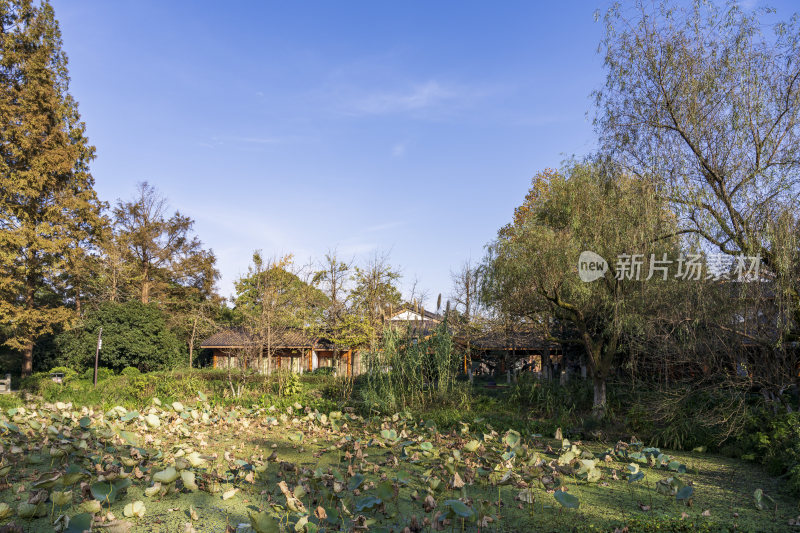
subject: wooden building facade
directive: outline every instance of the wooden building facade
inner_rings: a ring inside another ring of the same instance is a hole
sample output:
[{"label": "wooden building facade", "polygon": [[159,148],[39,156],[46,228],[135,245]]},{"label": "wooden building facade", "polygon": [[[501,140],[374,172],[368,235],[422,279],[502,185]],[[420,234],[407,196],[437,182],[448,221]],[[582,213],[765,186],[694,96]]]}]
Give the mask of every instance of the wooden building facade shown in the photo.
[{"label": "wooden building facade", "polygon": [[469,339],[458,335],[453,340],[465,351],[468,342],[472,369],[475,374],[501,374],[507,372],[533,372],[545,378],[557,378],[566,368],[566,361],[564,355],[564,348],[561,344],[543,339],[536,331],[521,328],[513,330],[488,332]]},{"label": "wooden building facade", "polygon": [[241,329],[224,329],[212,335],[201,344],[201,348],[212,350],[213,368],[240,368],[244,365],[263,373],[267,372],[269,367],[273,370],[285,370],[298,373],[310,372],[322,368],[331,368],[336,374],[353,376],[361,373],[361,360],[359,352],[346,347],[337,346],[324,338],[309,335],[299,329],[290,329],[275,335],[270,352],[273,354],[270,361],[267,356],[268,346],[259,347],[251,335]]}]

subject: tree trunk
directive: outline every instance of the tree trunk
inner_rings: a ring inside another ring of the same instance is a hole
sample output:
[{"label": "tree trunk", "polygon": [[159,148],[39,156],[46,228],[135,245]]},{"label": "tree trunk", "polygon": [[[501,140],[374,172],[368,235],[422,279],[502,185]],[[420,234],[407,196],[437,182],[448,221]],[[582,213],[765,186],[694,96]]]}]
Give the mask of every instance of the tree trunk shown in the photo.
[{"label": "tree trunk", "polygon": [[196,316],[193,321],[192,328],[192,332],[190,336],[189,343],[189,368],[191,369],[193,365],[193,347],[195,339],[196,334],[197,322]]},{"label": "tree trunk", "polygon": [[[29,376],[32,372],[32,354],[35,342],[33,339],[28,342],[23,350],[23,355],[21,369],[21,376],[24,377]],[[25,303],[26,310],[33,310],[35,306],[34,296],[35,292],[35,287],[30,277],[26,277],[26,298]]]},{"label": "tree trunk", "polygon": [[541,360],[542,361],[541,368],[541,373],[543,378],[548,379],[552,379],[552,366],[550,352],[549,347],[542,351]]},{"label": "tree trunk", "polygon": [[109,299],[112,302],[116,302],[117,298],[117,288],[118,284],[117,275],[117,267],[113,265],[112,270],[112,274],[111,278],[112,280]]},{"label": "tree trunk", "polygon": [[147,264],[143,269],[143,275],[141,295],[141,302],[145,304],[149,303],[150,284],[149,279],[149,269]]},{"label": "tree trunk", "polygon": [[267,350],[267,361],[268,373],[272,374],[271,373],[273,369],[272,368],[273,360],[272,362],[273,348],[273,339],[272,324],[270,323],[268,327]]},{"label": "tree trunk", "polygon": [[606,407],[606,380],[604,376],[596,376],[593,378],[594,392],[593,412],[597,418],[601,418],[604,416]]},{"label": "tree trunk", "polygon": [[34,342],[30,342],[23,350],[23,356],[22,360],[21,373],[22,377],[29,376],[32,372],[32,354],[34,346]]},{"label": "tree trunk", "polygon": [[582,333],[584,343],[590,371],[594,387],[594,395],[593,408],[594,416],[599,419],[605,415],[606,405],[606,382],[616,353],[619,337],[618,333],[612,333],[609,337],[604,337],[596,341],[589,335],[584,326]]}]

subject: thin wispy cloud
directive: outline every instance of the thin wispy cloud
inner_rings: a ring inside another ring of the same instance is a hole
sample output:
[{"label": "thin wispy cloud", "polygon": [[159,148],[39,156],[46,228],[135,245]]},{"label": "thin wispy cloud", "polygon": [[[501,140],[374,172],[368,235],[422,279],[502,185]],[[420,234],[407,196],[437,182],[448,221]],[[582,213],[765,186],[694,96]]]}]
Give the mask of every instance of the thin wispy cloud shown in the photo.
[{"label": "thin wispy cloud", "polygon": [[[213,9],[197,9],[189,26],[181,4],[164,3],[157,24],[148,26],[158,42],[186,42],[191,46],[139,47],[122,62],[117,51],[137,36],[135,28],[149,22],[131,3],[115,2],[98,11],[67,0],[53,0],[71,56],[72,89],[100,155],[95,168],[99,193],[107,199],[130,195],[126,185],[146,177],[169,193],[172,204],[194,218],[198,236],[218,254],[224,293],[230,294],[237,276],[246,272],[254,248],[268,256],[293,251],[301,264],[309,255],[320,259],[328,248],[337,247],[344,258],[365,261],[376,251],[391,249],[390,263],[422,276],[433,295],[449,287],[449,272],[470,249],[479,251],[506,220],[534,170],[559,164],[563,153],[585,153],[596,136],[585,116],[588,92],[604,83],[605,74],[595,49],[605,30],[591,19],[592,7],[577,17],[575,7],[552,1],[545,10],[537,3],[520,3],[513,9],[459,8],[455,25],[452,5],[435,2],[425,6],[425,17],[416,16],[403,6],[384,2],[348,9],[336,4],[322,9],[327,14],[309,22],[307,5],[289,2],[278,11],[263,2],[233,11],[231,17],[215,17]],[[481,205],[456,228],[446,224],[439,239],[424,239],[429,222],[442,211],[442,194],[455,195],[462,205]],[[142,71],[142,84],[121,84],[132,65],[159,65]],[[472,38],[489,28],[501,28],[478,43]],[[209,38],[196,38],[201,27],[215,28]],[[153,130],[153,119],[166,126]],[[144,148],[150,157],[137,158]],[[576,83],[555,83],[566,78]]]},{"label": "thin wispy cloud", "polygon": [[207,140],[199,141],[197,145],[209,148],[228,147],[233,147],[250,148],[262,146],[281,144],[298,141],[301,138],[297,136],[227,136],[219,137],[215,136]]},{"label": "thin wispy cloud", "polygon": [[198,206],[195,210],[194,218],[199,222],[222,228],[235,234],[240,240],[246,240],[256,247],[279,248],[287,247],[292,244],[292,236],[281,221],[271,219],[262,212],[231,206],[229,207],[217,204],[210,204],[206,206]]},{"label": "thin wispy cloud", "polygon": [[337,248],[337,252],[343,257],[354,256],[361,256],[369,253],[377,249],[378,247],[376,243],[360,242],[355,242],[353,243],[348,243],[342,244]]},{"label": "thin wispy cloud", "polygon": [[482,104],[486,100],[509,92],[509,87],[501,84],[464,84],[434,80],[398,85],[399,88],[366,90],[363,86],[356,88],[349,84],[335,84],[327,87],[323,98],[329,102],[334,101],[333,109],[348,116],[365,117],[373,116],[390,117],[408,116],[417,119],[437,119],[451,117]]},{"label": "thin wispy cloud", "polygon": [[[396,220],[368,226],[363,226],[351,237],[342,242],[338,243],[337,250],[342,256],[364,257],[380,249],[381,245],[372,240],[377,238],[379,241],[384,241],[392,235],[391,230],[407,225],[408,222],[403,220]],[[377,233],[383,234],[379,236],[373,235]],[[387,243],[383,242],[383,246]]]},{"label": "thin wispy cloud", "polygon": [[420,110],[439,106],[457,98],[458,94],[454,89],[447,87],[436,81],[430,81],[414,85],[401,91],[389,92],[380,92],[367,95],[353,102],[352,107],[354,111],[366,114],[389,114]]},{"label": "thin wispy cloud", "polygon": [[369,226],[362,229],[362,232],[367,233],[371,233],[385,231],[390,229],[394,229],[407,224],[407,221],[392,221],[384,223],[370,226]]},{"label": "thin wispy cloud", "polygon": [[227,139],[231,142],[236,142],[254,144],[276,144],[286,142],[287,138],[283,137],[231,137]]}]

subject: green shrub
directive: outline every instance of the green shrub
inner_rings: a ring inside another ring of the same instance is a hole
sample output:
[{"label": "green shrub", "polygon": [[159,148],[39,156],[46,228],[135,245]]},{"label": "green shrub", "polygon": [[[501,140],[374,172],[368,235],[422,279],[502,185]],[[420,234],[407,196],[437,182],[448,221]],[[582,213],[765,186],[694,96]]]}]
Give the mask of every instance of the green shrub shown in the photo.
[{"label": "green shrub", "polygon": [[348,403],[352,398],[352,394],[354,389],[355,379],[350,376],[324,376],[320,381],[316,382],[324,398],[337,402],[344,403]]},{"label": "green shrub", "polygon": [[136,367],[146,371],[173,368],[182,362],[182,344],[168,328],[163,312],[155,305],[142,303],[136,300],[123,303],[106,302],[88,313],[79,327],[59,335],[56,341],[70,367],[81,369],[93,367],[99,329],[102,327],[102,346],[99,356],[101,365],[117,371],[127,367]]},{"label": "green shrub", "polygon": [[78,373],[74,369],[64,366],[57,366],[50,369],[49,374],[58,373],[63,373],[63,381],[67,382],[78,377]]},{"label": "green shrub", "polygon": [[713,386],[699,387],[695,384],[679,383],[669,386],[649,386],[645,384],[632,388],[619,403],[626,406],[627,426],[631,432],[652,446],[670,449],[689,450],[702,446],[710,450],[716,450],[734,440],[743,430],[751,414],[752,408],[743,389],[732,386]]},{"label": "green shrub", "polygon": [[141,371],[138,368],[129,366],[124,368],[123,368],[119,375],[128,376],[136,376],[141,375]]},{"label": "green shrub", "polygon": [[5,410],[18,407],[23,406],[24,403],[17,393],[11,393],[9,394],[0,394],[0,409]]},{"label": "green shrub", "polygon": [[[98,369],[97,376],[98,382],[109,378],[115,376],[114,371],[108,368],[100,367]],[[82,378],[86,380],[93,381],[94,379],[94,368],[89,368],[82,374]]]},{"label": "green shrub", "polygon": [[36,394],[40,394],[47,388],[53,386],[59,387],[59,384],[54,383],[51,378],[49,372],[37,372],[20,379],[20,389]]},{"label": "green shrub", "polygon": [[765,430],[756,432],[747,439],[751,453],[742,456],[749,459],[759,460],[771,475],[782,475],[787,477],[787,487],[795,494],[800,494],[800,412],[782,414],[773,418]]},{"label": "green shrub", "polygon": [[300,393],[302,389],[298,375],[294,373],[289,373],[283,386],[282,394],[285,396],[293,396]]}]

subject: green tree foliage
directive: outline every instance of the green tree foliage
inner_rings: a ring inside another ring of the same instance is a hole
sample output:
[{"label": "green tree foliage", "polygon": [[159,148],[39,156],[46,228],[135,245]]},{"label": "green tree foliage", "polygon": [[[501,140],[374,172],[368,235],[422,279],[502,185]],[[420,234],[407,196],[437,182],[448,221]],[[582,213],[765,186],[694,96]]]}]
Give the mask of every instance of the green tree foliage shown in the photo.
[{"label": "green tree foliage", "polygon": [[89,279],[87,284],[88,292],[88,298],[95,303],[106,302],[122,302],[133,298],[140,297],[131,281],[135,278],[136,266],[127,260],[129,253],[124,243],[120,242],[115,235],[115,229],[110,222],[104,229],[101,235],[100,242],[101,253],[88,266]]},{"label": "green tree foliage", "polygon": [[366,316],[358,311],[352,300],[352,294],[348,289],[353,279],[351,274],[355,271],[351,264],[340,260],[335,251],[326,253],[322,269],[316,272],[316,276],[322,290],[328,299],[328,304],[323,313],[323,318],[319,334],[339,346],[346,347],[351,349],[367,346],[372,336],[372,329]]},{"label": "green tree foliage", "polygon": [[[567,323],[575,336],[563,340],[575,342],[583,347],[595,388],[594,408],[602,413],[606,402],[606,382],[625,334],[637,321],[646,320],[651,313],[646,306],[653,304],[657,277],[645,284],[633,278],[636,272],[621,270],[615,263],[621,254],[640,254],[661,259],[663,253],[674,252],[669,239],[662,239],[674,225],[674,216],[647,183],[618,173],[615,168],[597,163],[576,163],[560,172],[546,171],[536,176],[523,204],[516,209],[513,222],[500,230],[497,240],[491,244],[485,284],[485,297],[504,313],[532,323]],[[586,250],[597,253],[609,262],[609,270],[604,277],[591,283],[582,282],[576,271],[579,255]],[[647,266],[642,266],[641,280],[648,276]]]},{"label": "green tree foliage", "polygon": [[352,312],[348,310],[340,318],[335,324],[333,328],[325,332],[324,335],[337,345],[353,349],[357,349],[367,346],[372,338],[373,329],[368,322],[365,316],[356,312]]},{"label": "green tree foliage", "polygon": [[291,256],[275,259],[265,260],[258,251],[253,254],[253,262],[248,270],[248,274],[235,282],[236,296],[234,301],[236,314],[254,340],[256,353],[240,355],[245,359],[257,359],[258,368],[262,368],[262,361],[265,349],[267,357],[267,372],[271,372],[271,364],[277,341],[283,332],[290,328],[301,329],[308,332],[318,332],[321,328],[323,312],[329,304],[328,298],[315,284],[315,279],[304,281],[296,274],[291,271],[293,262]]},{"label": "green tree foliage", "polygon": [[319,322],[325,305],[328,303],[328,298],[315,284],[306,282],[291,270],[293,262],[291,256],[264,261],[259,251],[253,254],[253,263],[249,269],[248,274],[235,282],[236,295],[235,300],[236,310],[246,315],[261,313],[264,309],[272,307],[276,313],[275,320],[286,327],[301,328]]},{"label": "green tree foliage", "polygon": [[734,2],[719,7],[710,2],[694,1],[690,7],[678,6],[671,2],[652,3],[640,0],[632,8],[616,5],[606,14],[607,34],[602,44],[607,72],[606,86],[596,93],[599,113],[595,123],[605,150],[625,164],[629,171],[651,181],[674,204],[682,230],[696,234],[723,253],[761,257],[766,275],[773,277],[782,286],[777,296],[785,305],[787,319],[780,320],[784,340],[796,339],[800,322],[800,242],[797,237],[800,222],[796,211],[800,193],[800,18],[775,24],[770,33],[761,19],[769,10],[744,10]]},{"label": "green tree foliage", "polygon": [[59,335],[57,342],[61,349],[65,363],[77,370],[93,367],[99,329],[103,327],[102,338],[103,342],[100,354],[100,366],[118,371],[126,367],[135,367],[144,372],[148,371],[172,368],[181,364],[182,344],[169,329],[163,312],[154,304],[143,304],[135,299],[124,303],[105,302],[87,313],[81,326]]},{"label": "green tree foliage", "polygon": [[35,7],[31,0],[2,0],[0,4],[0,106],[0,174],[3,184],[0,190],[0,322],[12,325],[5,333],[5,344],[23,353],[22,374],[31,373],[34,343],[39,336],[49,333],[69,322],[75,315],[61,297],[63,276],[68,273],[72,258],[81,258],[101,222],[100,207],[89,171],[89,163],[94,156],[94,147],[89,145],[76,103],[68,91],[67,57],[62,50],[61,36],[51,5],[46,1]]},{"label": "green tree foliage", "polygon": [[401,294],[397,287],[397,283],[401,276],[398,270],[389,264],[386,257],[377,255],[363,267],[356,267],[353,278],[354,284],[350,297],[352,311],[361,315],[369,328],[370,348],[374,350],[376,345],[378,335],[381,331],[385,317],[392,309],[399,307],[402,301]]},{"label": "green tree foliage", "polygon": [[188,348],[187,360],[189,367],[193,366],[196,355],[196,350],[200,347],[201,341],[215,332],[219,326],[221,312],[224,305],[220,298],[214,297],[204,297],[196,291],[188,293],[185,298],[176,302],[171,306],[168,316],[168,324],[172,332],[185,342]]},{"label": "green tree foliage", "polygon": [[347,301],[349,296],[346,290],[346,284],[350,276],[351,265],[340,260],[335,251],[330,251],[325,256],[323,268],[315,273],[315,277],[328,300],[329,304],[323,314],[324,329],[329,332],[337,330],[344,316],[347,312]]}]

